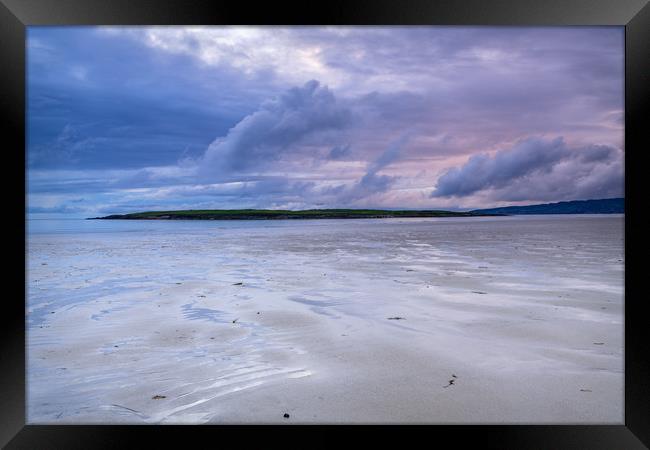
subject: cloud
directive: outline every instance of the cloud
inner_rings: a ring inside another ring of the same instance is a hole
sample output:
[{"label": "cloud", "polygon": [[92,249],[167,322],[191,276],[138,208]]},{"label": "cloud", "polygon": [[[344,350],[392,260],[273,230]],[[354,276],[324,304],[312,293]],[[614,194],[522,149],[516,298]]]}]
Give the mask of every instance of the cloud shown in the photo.
[{"label": "cloud", "polygon": [[410,134],[404,134],[390,144],[382,154],[375,160],[370,163],[367,170],[367,174],[373,174],[397,160],[404,146],[410,139]]},{"label": "cloud", "polygon": [[29,154],[29,163],[46,163],[51,165],[72,164],[78,162],[83,157],[85,153],[93,151],[97,146],[105,143],[108,139],[101,137],[92,137],[86,136],[76,127],[68,123],[61,130],[54,138],[33,149]]},{"label": "cloud", "polygon": [[382,175],[378,174],[379,171],[394,162],[400,157],[403,148],[410,139],[410,134],[404,134],[394,141],[381,153],[379,157],[369,163],[365,173],[358,182],[353,185],[348,191],[343,193],[341,200],[345,202],[354,201],[388,191],[392,184],[399,178],[398,176]]},{"label": "cloud", "polygon": [[258,110],[247,116],[229,130],[225,137],[216,139],[208,148],[203,156],[198,162],[200,166],[199,173],[206,175],[216,175],[228,171],[242,171],[263,166],[279,159],[287,152],[295,152],[298,146],[306,139],[328,131],[344,129],[350,125],[352,114],[348,108],[338,103],[333,93],[325,86],[321,86],[317,80],[311,80],[300,87],[289,89],[280,96],[263,102]]},{"label": "cloud", "polygon": [[328,155],[328,159],[341,159],[350,155],[351,146],[348,144],[344,145],[338,145],[334,147],[329,151]]},{"label": "cloud", "polygon": [[208,67],[215,68],[229,67],[238,71],[247,79],[254,79],[262,74],[296,83],[311,78],[326,78],[333,82],[340,76],[335,68],[324,64],[321,54],[322,50],[322,42],[310,43],[303,39],[298,38],[305,30],[297,27],[286,27],[212,26],[210,27],[148,27],[144,29],[127,29],[127,33],[151,47],[167,53],[187,55]]},{"label": "cloud", "polygon": [[[184,56],[172,54],[162,55],[143,45],[134,45],[133,40],[120,35],[105,35],[92,28],[36,28],[29,29],[27,39],[47,46],[47,52],[38,45],[27,54],[27,130],[29,165],[39,169],[53,166],[86,169],[121,169],[174,164],[186,148],[188,156],[199,156],[216,136],[223,135],[243,117],[255,110],[262,100],[278,92],[278,87],[263,79],[252,83],[243,79],[239,73],[202,69],[194,65]],[[91,143],[64,161],[49,150],[67,125],[73,126],[79,138],[92,139]],[[85,82],[80,83],[70,71],[79,67],[85,68]]]},{"label": "cloud", "polygon": [[493,200],[537,200],[596,197],[606,195],[622,195],[623,183],[622,151],[610,146],[600,145],[592,145],[574,148],[569,148],[561,137],[551,140],[536,138],[529,138],[519,142],[511,148],[498,151],[492,156],[486,153],[473,155],[463,166],[448,169],[438,180],[431,197],[464,197],[488,190]]}]

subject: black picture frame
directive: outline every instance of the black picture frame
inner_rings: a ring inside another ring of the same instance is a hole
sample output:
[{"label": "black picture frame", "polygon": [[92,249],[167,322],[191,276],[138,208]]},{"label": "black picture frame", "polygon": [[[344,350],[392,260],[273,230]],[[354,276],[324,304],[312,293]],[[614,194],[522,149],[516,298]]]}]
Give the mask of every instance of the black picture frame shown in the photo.
[{"label": "black picture frame", "polygon": [[[25,187],[25,38],[27,25],[188,25],[196,24],[303,25],[363,24],[372,25],[416,24],[421,25],[625,25],[626,58],[625,93],[625,255],[625,422],[616,426],[553,425],[451,426],[407,427],[372,427],[367,434],[390,445],[391,441],[403,445],[400,439],[416,430],[426,443],[436,445],[450,438],[454,448],[470,443],[486,448],[549,449],[572,448],[607,449],[633,449],[650,447],[650,372],[647,319],[642,282],[644,271],[642,257],[646,242],[643,232],[641,183],[643,179],[642,153],[648,150],[648,94],[650,90],[650,7],[647,0],[469,0],[450,1],[332,0],[320,3],[281,4],[277,1],[251,5],[243,2],[194,0],[0,0],[0,112],[5,131],[2,146],[6,160],[2,180],[4,187],[5,224],[11,225],[4,242],[10,249],[4,283],[17,289],[3,291],[0,387],[0,444],[12,449],[79,448],[130,448],[138,441],[145,447],[169,443],[171,438],[204,439],[211,446],[223,445],[224,438],[248,439],[254,436],[250,427],[200,426],[49,426],[25,425],[25,227],[25,197],[17,191],[20,183]],[[304,445],[321,444],[339,445],[341,437],[322,426],[299,426],[300,430],[314,434]],[[278,437],[287,445],[295,444],[295,427],[261,427],[265,436]]]}]

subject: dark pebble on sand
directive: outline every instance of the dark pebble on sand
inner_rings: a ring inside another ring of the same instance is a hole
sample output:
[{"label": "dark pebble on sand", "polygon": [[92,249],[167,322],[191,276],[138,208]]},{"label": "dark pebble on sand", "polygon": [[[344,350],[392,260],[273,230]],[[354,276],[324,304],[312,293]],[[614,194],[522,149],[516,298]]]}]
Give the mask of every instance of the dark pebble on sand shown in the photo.
[{"label": "dark pebble on sand", "polygon": [[442,387],[445,388],[455,385],[453,384],[455,384],[455,380],[454,379],[450,379],[448,382],[448,385]]}]

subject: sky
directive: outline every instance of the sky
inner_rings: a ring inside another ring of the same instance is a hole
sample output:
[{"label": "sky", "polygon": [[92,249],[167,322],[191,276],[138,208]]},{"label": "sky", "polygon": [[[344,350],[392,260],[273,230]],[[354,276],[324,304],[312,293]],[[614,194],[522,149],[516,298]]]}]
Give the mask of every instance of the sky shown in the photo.
[{"label": "sky", "polygon": [[29,27],[27,35],[27,213],[34,217],[84,217],[152,210],[266,208],[280,209],[343,208],[430,209],[457,210],[624,196],[624,29],[620,27],[230,27],[204,27]]}]

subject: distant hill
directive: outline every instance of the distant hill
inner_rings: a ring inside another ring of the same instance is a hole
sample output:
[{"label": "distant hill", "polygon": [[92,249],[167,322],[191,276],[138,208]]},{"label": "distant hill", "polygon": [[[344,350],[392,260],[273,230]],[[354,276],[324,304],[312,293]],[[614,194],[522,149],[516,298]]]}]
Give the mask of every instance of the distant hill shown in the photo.
[{"label": "distant hill", "polygon": [[497,208],[475,210],[467,212],[436,210],[371,210],[349,209],[325,209],[296,211],[282,210],[256,210],[250,209],[228,210],[194,210],[141,212],[128,214],[89,218],[90,219],[152,220],[276,220],[299,219],[342,219],[397,218],[436,217],[461,217],[515,215],[526,214],[601,214],[624,213],[624,199],[620,198],[595,200],[573,201],[525,206],[513,206]]},{"label": "distant hill", "polygon": [[89,219],[149,220],[276,220],[299,219],[347,219],[392,218],[443,217],[465,217],[494,215],[496,214],[435,210],[370,210],[348,209],[328,209],[293,211],[287,210],[263,210],[242,209],[238,210],[193,210],[171,211],[154,211],[90,218]]},{"label": "distant hill", "polygon": [[553,203],[523,206],[512,206],[496,208],[474,210],[470,213],[481,214],[503,214],[514,215],[537,214],[607,214],[624,213],[624,198],[611,198],[609,199],[581,200],[577,201],[568,201]]}]

